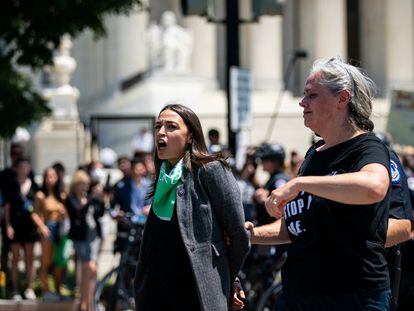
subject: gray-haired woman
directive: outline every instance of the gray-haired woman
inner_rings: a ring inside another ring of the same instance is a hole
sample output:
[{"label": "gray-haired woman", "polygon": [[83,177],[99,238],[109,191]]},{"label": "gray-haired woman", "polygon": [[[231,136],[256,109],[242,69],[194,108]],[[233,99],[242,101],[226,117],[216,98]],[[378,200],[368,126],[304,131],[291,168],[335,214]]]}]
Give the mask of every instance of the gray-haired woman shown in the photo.
[{"label": "gray-haired woman", "polygon": [[289,243],[287,261],[283,268],[283,295],[278,304],[277,311],[296,310],[389,310],[390,295],[387,265],[384,255],[384,244],[386,239],[390,180],[389,157],[387,149],[371,132],[374,126],[370,118],[375,83],[357,68],[343,62],[336,57],[328,61],[316,61],[307,79],[303,98],[299,104],[303,109],[304,124],[323,138],[309,149],[298,176],[283,186],[273,191],[266,203],[268,213],[280,219],[275,224],[254,228],[251,223],[245,225],[252,231],[252,243]]}]

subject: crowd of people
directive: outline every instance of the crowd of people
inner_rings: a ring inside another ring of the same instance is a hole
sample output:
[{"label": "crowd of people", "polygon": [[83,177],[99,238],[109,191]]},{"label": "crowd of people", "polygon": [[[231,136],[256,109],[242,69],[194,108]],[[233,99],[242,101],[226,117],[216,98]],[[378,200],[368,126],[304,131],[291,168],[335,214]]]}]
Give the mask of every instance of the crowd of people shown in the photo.
[{"label": "crowd of people", "polygon": [[[228,153],[215,128],[208,132],[210,143],[206,143],[199,119],[191,109],[179,104],[166,105],[156,119],[154,133],[154,157],[149,153],[137,153],[132,157],[120,156],[117,163],[122,176],[114,185],[102,179],[102,163],[95,161],[77,169],[67,187],[64,182],[65,168],[61,163],[55,163],[44,171],[41,185],[37,186],[30,164],[21,145],[13,143],[10,148],[11,166],[1,171],[0,180],[3,215],[1,225],[2,231],[1,268],[9,277],[10,299],[38,299],[34,289],[34,244],[39,241],[41,246],[39,277],[42,299],[56,301],[66,298],[59,290],[68,273],[67,268],[72,253],[75,259],[81,310],[93,310],[93,294],[96,281],[98,257],[103,237],[102,218],[106,212],[117,222],[117,236],[114,246],[114,253],[125,250],[128,229],[122,221],[125,214],[132,215],[132,222],[146,223],[135,279],[136,307],[140,310],[242,310],[244,293],[236,276],[241,269],[248,269],[251,258],[279,258],[287,253],[287,260],[282,269],[283,293],[276,306],[277,311],[319,310],[412,310],[414,306],[413,284],[414,276],[412,231],[414,190],[414,153],[406,147],[399,156],[393,151],[390,136],[384,133],[375,133],[371,118],[374,82],[358,68],[334,58],[315,62],[306,81],[303,97],[299,104],[303,110],[304,124],[318,136],[304,157],[292,150],[288,159],[283,145],[264,143],[248,150],[244,166],[239,171],[223,155]],[[19,280],[19,265],[21,249],[24,255],[25,280]],[[258,174],[258,165],[269,175],[267,182],[261,184]],[[48,273],[53,274],[54,292],[49,288]]]},{"label": "crowd of people", "polygon": [[[118,159],[118,167],[123,177],[113,185],[109,184],[109,175],[105,180],[103,172],[103,165],[98,161],[94,161],[78,168],[70,178],[70,183],[66,185],[64,181],[65,167],[62,163],[56,162],[44,170],[40,183],[36,184],[36,179],[29,160],[25,155],[23,145],[13,142],[10,147],[11,166],[0,172],[0,194],[2,208],[1,229],[1,270],[5,273],[7,281],[7,297],[16,301],[41,299],[45,301],[58,301],[71,299],[70,294],[61,292],[62,282],[68,279],[68,262],[74,260],[76,270],[73,274],[76,281],[76,286],[80,301],[80,310],[93,310],[93,296],[97,273],[97,263],[102,244],[104,226],[103,217],[106,212],[116,221],[127,213],[135,214],[133,221],[145,222],[149,209],[150,201],[145,198],[149,191],[154,168],[153,163],[145,153],[131,158],[125,156]],[[124,227],[119,220],[117,239],[114,244],[114,252],[122,252],[126,236],[122,234]],[[35,260],[34,245],[39,242],[40,246],[39,270],[35,269]],[[20,277],[19,263],[21,259],[23,253],[25,279]],[[39,277],[40,289],[34,289],[35,276]],[[49,274],[53,275],[53,284],[49,280]]]}]

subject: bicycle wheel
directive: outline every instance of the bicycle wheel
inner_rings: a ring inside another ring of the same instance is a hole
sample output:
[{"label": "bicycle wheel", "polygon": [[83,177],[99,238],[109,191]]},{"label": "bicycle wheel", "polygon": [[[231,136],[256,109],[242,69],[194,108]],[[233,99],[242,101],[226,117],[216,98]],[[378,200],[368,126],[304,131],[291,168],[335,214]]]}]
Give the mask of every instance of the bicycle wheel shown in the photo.
[{"label": "bicycle wheel", "polygon": [[108,311],[106,310],[114,311],[116,307],[117,303],[117,286],[118,288],[117,281],[118,277],[119,267],[116,267],[109,271],[96,285],[94,296],[94,306],[96,311]]},{"label": "bicycle wheel", "polygon": [[276,301],[278,300],[282,293],[282,286],[281,282],[277,282],[277,283],[272,284],[263,294],[260,298],[258,303],[257,306],[256,311],[268,311],[275,310]]},{"label": "bicycle wheel", "polygon": [[133,285],[132,284],[133,280],[130,274],[132,272],[127,269],[128,265],[124,265],[114,268],[105,275],[102,280],[98,282],[95,291],[94,297],[95,311],[102,311],[129,310],[135,310],[135,303],[132,290]]}]

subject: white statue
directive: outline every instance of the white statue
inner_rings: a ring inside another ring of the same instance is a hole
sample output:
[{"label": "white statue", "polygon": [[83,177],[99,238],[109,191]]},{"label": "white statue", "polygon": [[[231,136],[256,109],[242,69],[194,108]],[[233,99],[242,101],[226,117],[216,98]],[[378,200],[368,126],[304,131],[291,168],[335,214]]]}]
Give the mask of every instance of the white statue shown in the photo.
[{"label": "white statue", "polygon": [[72,74],[76,68],[76,62],[74,58],[70,56],[70,50],[72,46],[72,42],[69,35],[64,34],[61,39],[61,42],[55,56],[53,58],[53,65],[47,67],[45,70],[50,73],[51,80],[53,85],[44,89],[43,94],[44,98],[48,100],[53,112],[53,117],[58,119],[73,118],[78,118],[78,113],[76,101],[79,97],[79,93],[78,89],[70,85],[70,81]]},{"label": "white statue", "polygon": [[57,55],[54,56],[53,61],[53,66],[49,68],[51,75],[51,79],[54,85],[58,87],[68,85],[70,81],[73,72],[76,68],[76,62],[74,58],[70,56],[70,50],[72,47],[72,42],[69,35],[66,34],[62,36],[60,45],[58,49]]},{"label": "white statue", "polygon": [[154,24],[151,24],[148,30],[148,35],[151,60],[151,64],[153,68],[161,67],[161,70],[170,73],[190,73],[191,65],[190,67],[193,41],[193,36],[191,32],[178,25],[177,26],[176,17],[174,13],[170,11],[167,11],[162,14],[161,21],[161,27]]},{"label": "white statue", "polygon": [[148,28],[147,35],[148,39],[149,55],[150,67],[153,69],[159,68],[162,66],[161,51],[161,38],[162,30],[160,26],[152,22],[151,22]]}]

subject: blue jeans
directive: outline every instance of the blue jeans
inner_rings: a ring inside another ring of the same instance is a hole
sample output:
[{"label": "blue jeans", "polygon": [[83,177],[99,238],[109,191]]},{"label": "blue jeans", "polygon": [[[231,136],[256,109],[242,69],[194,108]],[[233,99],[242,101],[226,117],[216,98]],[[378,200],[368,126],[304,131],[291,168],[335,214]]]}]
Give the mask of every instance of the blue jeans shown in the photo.
[{"label": "blue jeans", "polygon": [[391,292],[388,288],[387,290],[376,291],[361,293],[332,294],[296,295],[283,293],[279,300],[277,301],[275,310],[280,311],[362,311],[390,311]]},{"label": "blue jeans", "polygon": [[50,237],[49,235],[48,239],[55,243],[57,243],[59,238],[59,222],[55,221],[49,221],[46,221],[45,225],[46,225],[50,232]]}]

